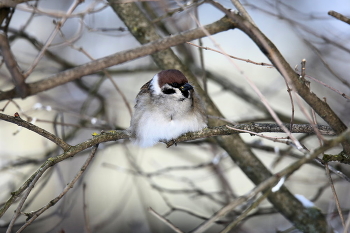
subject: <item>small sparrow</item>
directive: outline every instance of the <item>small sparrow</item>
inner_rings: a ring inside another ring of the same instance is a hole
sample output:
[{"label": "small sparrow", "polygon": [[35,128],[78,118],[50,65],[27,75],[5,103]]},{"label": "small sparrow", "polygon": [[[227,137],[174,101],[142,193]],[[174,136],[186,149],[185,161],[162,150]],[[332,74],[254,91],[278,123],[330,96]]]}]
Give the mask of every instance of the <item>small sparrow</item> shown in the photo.
[{"label": "small sparrow", "polygon": [[187,79],[181,71],[173,69],[161,71],[157,74],[148,82],[142,86],[136,98],[136,103],[129,130],[131,135],[131,140],[137,145],[141,147],[149,147],[154,145],[160,141],[168,141],[173,140],[182,134],[189,132],[199,131],[207,126],[207,119],[203,105],[191,84],[189,84]]}]

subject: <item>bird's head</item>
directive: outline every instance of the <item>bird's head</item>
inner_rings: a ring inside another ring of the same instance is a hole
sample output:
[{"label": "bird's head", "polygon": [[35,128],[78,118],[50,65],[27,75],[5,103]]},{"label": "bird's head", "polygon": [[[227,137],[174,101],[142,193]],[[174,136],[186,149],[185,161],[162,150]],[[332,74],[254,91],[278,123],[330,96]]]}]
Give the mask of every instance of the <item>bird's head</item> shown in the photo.
[{"label": "bird's head", "polygon": [[173,69],[165,70],[160,72],[154,76],[151,82],[151,89],[153,95],[163,96],[167,98],[170,98],[181,101],[192,98],[193,86],[189,84],[187,79],[181,71]]}]

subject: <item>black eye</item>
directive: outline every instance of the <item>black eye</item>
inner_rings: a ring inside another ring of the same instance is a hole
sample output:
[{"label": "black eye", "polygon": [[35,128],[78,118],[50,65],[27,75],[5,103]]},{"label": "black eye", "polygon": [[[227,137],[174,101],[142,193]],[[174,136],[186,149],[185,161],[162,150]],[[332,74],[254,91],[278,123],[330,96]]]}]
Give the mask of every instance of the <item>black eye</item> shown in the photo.
[{"label": "black eye", "polygon": [[171,94],[175,93],[175,90],[173,89],[164,89],[161,91],[165,94]]},{"label": "black eye", "polygon": [[181,86],[179,83],[174,83],[176,82],[169,84],[173,87],[178,88]]}]

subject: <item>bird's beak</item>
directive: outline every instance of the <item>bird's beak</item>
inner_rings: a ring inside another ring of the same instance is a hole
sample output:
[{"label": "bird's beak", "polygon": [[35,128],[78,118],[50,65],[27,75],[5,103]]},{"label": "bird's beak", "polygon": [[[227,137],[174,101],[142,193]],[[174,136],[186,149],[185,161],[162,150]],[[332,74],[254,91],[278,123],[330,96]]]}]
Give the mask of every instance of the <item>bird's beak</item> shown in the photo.
[{"label": "bird's beak", "polygon": [[185,84],[179,88],[181,91],[185,91],[193,89],[193,86],[191,84],[187,83]]}]

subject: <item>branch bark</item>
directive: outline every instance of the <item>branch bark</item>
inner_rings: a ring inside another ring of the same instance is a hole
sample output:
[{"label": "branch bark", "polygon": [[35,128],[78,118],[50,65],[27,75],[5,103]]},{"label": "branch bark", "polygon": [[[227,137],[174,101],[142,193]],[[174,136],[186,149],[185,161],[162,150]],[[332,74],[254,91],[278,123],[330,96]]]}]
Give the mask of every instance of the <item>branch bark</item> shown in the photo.
[{"label": "branch bark", "polygon": [[[228,90],[235,94],[238,97],[242,99],[264,113],[265,115],[269,116],[269,112],[268,111],[265,107],[260,100],[254,97],[245,91],[244,88],[237,86],[232,82],[228,79],[221,75],[219,75],[206,71],[207,78],[212,80],[218,84],[221,85],[224,90]],[[275,111],[277,115],[281,120],[283,122],[289,122],[291,118],[291,117],[281,112]],[[293,123],[305,123],[298,120],[294,120]],[[196,72],[200,72],[199,67],[196,71]]]},{"label": "branch bark", "polygon": [[1,0],[0,3],[0,7],[16,7],[16,5],[22,3],[27,2],[32,0]]},{"label": "branch bark", "polygon": [[[7,210],[17,199],[22,193],[26,191],[28,187],[34,186],[37,181],[44,173],[47,170],[52,166],[64,160],[74,156],[78,153],[93,146],[103,142],[114,141],[122,139],[129,139],[129,133],[124,130],[114,130],[93,135],[93,138],[77,145],[71,146],[66,143],[61,139],[42,129],[30,123],[23,120],[18,117],[14,117],[3,114],[0,113],[0,119],[22,126],[51,140],[61,147],[65,152],[58,156],[50,158],[38,168],[39,169],[26,180],[19,189],[11,193],[11,197],[7,200],[0,210],[0,219]],[[199,132],[189,133],[183,135],[178,138],[177,141],[193,140],[200,138],[205,138],[211,136],[225,135],[227,134],[240,133],[225,126],[221,126],[210,129],[205,129]],[[261,124],[257,123],[255,124],[249,124],[235,125],[236,128],[260,132],[272,130],[283,132],[276,124]],[[300,132],[313,133],[313,128],[309,125],[294,125],[292,130],[296,130],[299,134]],[[332,133],[329,127],[325,126],[317,126],[324,133]],[[290,124],[286,124],[287,128]],[[304,128],[304,131],[299,130]]]},{"label": "branch bark", "polygon": [[25,224],[21,226],[21,228],[16,232],[19,233],[21,232],[29,225],[43,213],[48,209],[55,205],[58,201],[60,201],[65,194],[71,189],[75,186],[74,185],[86,170],[92,160],[95,156],[99,144],[96,144],[92,149],[90,154],[83,165],[77,173],[73,180],[67,184],[63,191],[56,197],[50,201],[43,207],[36,211],[32,211],[28,213],[24,213],[27,217]]},{"label": "branch bark", "polygon": [[15,191],[11,193],[11,197],[4,203],[0,209],[0,219],[7,210],[17,199],[22,193],[26,191],[29,186],[33,186],[36,182],[44,173],[48,169],[58,163],[64,160],[74,156],[78,153],[82,151],[98,144],[102,142],[115,141],[121,139],[129,139],[129,134],[125,131],[114,131],[110,131],[106,133],[97,134],[92,138],[84,142],[71,147],[63,153],[55,157],[50,158],[45,162],[25,181],[20,188]]},{"label": "branch bark", "polygon": [[13,117],[5,114],[0,113],[0,119],[2,120],[16,124],[34,132],[53,142],[60,147],[65,151],[67,151],[71,146],[65,142],[60,138],[49,132],[41,128],[26,121],[22,119],[18,116]]},{"label": "branch bark", "polygon": [[337,19],[342,21],[348,24],[350,24],[350,19],[347,17],[335,11],[330,11],[329,10],[328,15],[332,16]]},{"label": "branch bark", "polygon": [[[307,155],[275,174],[258,185],[250,192],[247,195],[239,197],[235,200],[215,213],[212,217],[202,224],[202,226],[198,228],[195,232],[202,232],[206,230],[212,223],[221,217],[225,216],[230,212],[234,210],[237,206],[251,199],[259,194],[259,192],[270,192],[272,186],[276,185],[276,184],[282,177],[289,176],[303,165],[308,162],[315,158],[327,150],[335,146],[344,141],[350,141],[350,131],[348,130],[343,133],[335,138],[329,141],[322,146],[316,149],[314,152]],[[315,211],[317,214],[317,208],[310,208],[309,207],[310,211]],[[316,229],[308,231],[306,231],[309,232],[320,232]],[[290,202],[285,204],[290,205]],[[325,230],[321,232],[326,232],[326,228]]]},{"label": "branch bark", "polygon": [[[29,92],[27,96],[33,95],[53,88],[82,77],[83,76],[91,74],[106,68],[145,56],[171,47],[189,41],[200,38],[205,36],[205,33],[199,29],[194,29],[180,34],[157,40],[137,48],[117,53],[85,64],[71,69],[69,69],[51,76],[43,80],[27,84],[28,86]],[[204,27],[212,34],[214,34],[234,28],[234,24],[226,17]],[[15,87],[14,89],[8,91],[0,92],[0,100],[22,97]]]},{"label": "branch bark", "polygon": [[10,73],[12,77],[15,87],[15,89],[19,96],[23,98],[27,96],[29,92],[27,84],[25,82],[25,78],[17,63],[15,58],[10,48],[10,47],[7,36],[5,34],[1,33],[0,34],[0,48],[3,58],[8,70]]},{"label": "branch bark", "polygon": [[[327,103],[316,96],[309,88],[306,84],[306,80],[300,77],[287,62],[274,44],[256,27],[248,21],[244,19],[239,15],[233,13],[225,8],[220,4],[214,1],[209,2],[223,12],[232,20],[236,23],[238,28],[250,37],[259,48],[263,54],[267,57],[298,94],[305,100],[308,105],[312,107],[319,116],[328,123],[337,134],[340,134],[345,131],[347,127],[342,121],[334,112]],[[342,143],[343,149],[346,154],[350,155],[350,144],[347,142]]]},{"label": "branch bark", "polygon": [[[206,128],[200,131],[187,133],[182,135],[174,141],[170,141],[166,143],[168,148],[175,143],[193,140],[197,139],[201,139],[215,136],[219,136],[237,134],[242,133],[240,130],[250,131],[256,133],[284,133],[283,129],[277,124],[265,123],[251,123],[247,124],[229,125],[224,125],[216,127],[210,128]],[[292,133],[301,133],[314,134],[315,132],[313,127],[309,124],[293,124],[292,129],[290,129],[290,124],[285,123],[284,126],[288,128]],[[334,130],[327,126],[319,125],[316,127],[320,130],[321,134],[331,136],[335,136]],[[235,129],[230,128],[230,126],[234,127]]]},{"label": "branch bark", "polygon": [[[190,132],[182,135],[176,139],[176,142],[183,142],[198,139],[202,139],[210,137],[246,133],[246,132],[237,131],[240,130],[250,131],[256,133],[284,133],[283,129],[276,124],[270,123],[256,123],[252,122],[247,124],[227,125],[223,125],[211,128],[206,128],[200,131],[196,132]],[[36,133],[53,142],[59,146],[65,151],[68,151],[72,146],[67,143],[60,138],[49,132],[20,118],[18,115],[13,117],[5,114],[0,113],[0,120],[2,120],[13,123],[19,126],[23,127]],[[299,133],[314,134],[314,129],[312,125],[306,124],[293,124],[292,129],[290,129],[290,124],[283,124],[293,133]],[[121,139],[128,139],[128,133],[124,130],[113,130],[106,132],[103,131],[100,135],[95,133],[93,136],[110,134],[115,135],[110,137],[107,141],[113,141]],[[322,125],[317,125],[318,129],[322,135],[335,136],[334,131],[330,127]],[[101,141],[96,141],[99,143],[106,142],[106,138],[100,138]],[[166,143],[168,147],[175,143],[171,141]],[[233,126],[235,129],[231,128],[227,126]]]},{"label": "branch bark", "polygon": [[[298,228],[305,232],[325,232],[327,228],[327,223],[324,217],[320,211],[311,211],[303,206],[284,186],[277,192],[269,194],[268,198],[275,208]],[[250,179],[257,185],[269,178],[272,174],[253,153],[250,149],[238,135],[229,135],[231,136],[218,137],[214,140],[224,149]],[[141,43],[148,43],[153,40],[156,40],[160,38],[151,22],[142,13],[135,3],[120,4],[110,0],[110,4],[113,9],[124,22],[136,39]],[[153,59],[161,69],[178,69],[182,71],[189,80],[196,88],[197,93],[202,97],[206,104],[207,114],[221,117],[223,116],[212,101],[201,88],[192,72],[187,68],[173,52],[170,48],[168,50],[152,54]],[[218,126],[221,123],[218,121],[210,121],[210,127]],[[236,23],[232,22],[233,28]]]}]

